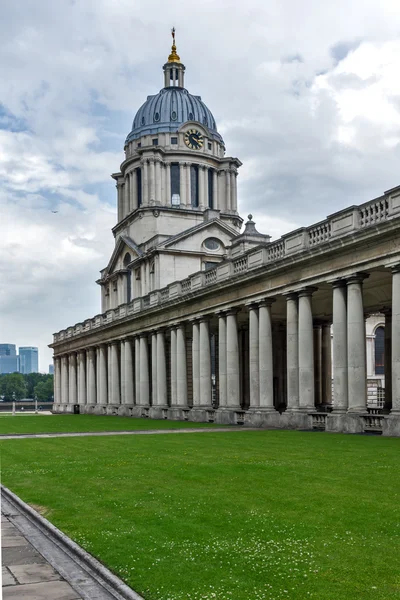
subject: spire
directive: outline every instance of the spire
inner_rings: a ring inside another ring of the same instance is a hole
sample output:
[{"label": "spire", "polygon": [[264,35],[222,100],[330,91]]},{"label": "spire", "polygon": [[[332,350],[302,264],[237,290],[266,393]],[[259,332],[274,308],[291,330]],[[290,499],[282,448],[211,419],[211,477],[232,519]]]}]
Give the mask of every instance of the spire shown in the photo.
[{"label": "spire", "polygon": [[172,39],[172,45],[171,52],[168,58],[168,62],[164,64],[163,68],[164,74],[164,87],[177,87],[184,88],[184,78],[185,66],[181,63],[180,56],[177,54],[175,40],[175,27],[173,27],[171,31]]},{"label": "spire", "polygon": [[175,38],[175,27],[173,27],[171,31],[172,39],[173,41],[171,49],[171,53],[168,58],[168,63],[180,63],[180,58],[176,51]]}]

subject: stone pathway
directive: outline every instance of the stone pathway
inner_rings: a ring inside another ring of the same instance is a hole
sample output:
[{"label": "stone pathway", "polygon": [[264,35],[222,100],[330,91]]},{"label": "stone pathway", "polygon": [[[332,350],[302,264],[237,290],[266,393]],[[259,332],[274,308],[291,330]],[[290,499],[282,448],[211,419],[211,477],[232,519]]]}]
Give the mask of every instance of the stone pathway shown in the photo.
[{"label": "stone pathway", "polygon": [[66,433],[68,432],[50,433],[24,434],[0,434],[0,440],[11,439],[38,438],[43,438],[95,436],[135,435],[148,435],[171,434],[205,433],[215,433],[247,431],[261,431],[261,428],[240,427],[235,427],[218,428],[201,428],[179,429],[140,430],[120,431],[90,432],[86,432]]},{"label": "stone pathway", "polygon": [[8,517],[1,515],[2,572],[3,592],[3,600],[55,600],[74,600],[82,598],[44,558],[10,521]]}]

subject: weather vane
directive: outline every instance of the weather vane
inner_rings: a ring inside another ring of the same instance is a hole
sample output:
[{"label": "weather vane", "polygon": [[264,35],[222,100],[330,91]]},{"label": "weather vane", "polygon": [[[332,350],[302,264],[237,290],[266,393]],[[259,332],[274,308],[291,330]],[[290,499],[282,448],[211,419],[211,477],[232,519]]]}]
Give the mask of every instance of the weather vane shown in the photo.
[{"label": "weather vane", "polygon": [[173,44],[175,44],[175,28],[174,26],[171,30],[171,32],[173,40]]}]

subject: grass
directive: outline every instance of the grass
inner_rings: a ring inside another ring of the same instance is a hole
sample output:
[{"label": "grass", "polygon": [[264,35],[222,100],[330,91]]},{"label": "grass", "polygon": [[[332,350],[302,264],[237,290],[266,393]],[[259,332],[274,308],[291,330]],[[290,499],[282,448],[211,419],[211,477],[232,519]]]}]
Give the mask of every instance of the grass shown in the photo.
[{"label": "grass", "polygon": [[8,415],[4,416],[0,414],[0,434],[49,433],[122,431],[158,429],[171,429],[192,428],[215,427],[215,424],[207,423],[198,423],[181,421],[146,419],[137,419],[129,417],[85,415],[24,415],[12,416]]},{"label": "grass", "polygon": [[5,440],[1,442],[3,483],[32,505],[42,507],[49,519],[113,570],[147,600],[269,600],[314,598],[320,600],[375,600],[400,598],[400,514],[399,439],[285,431],[245,431],[177,436],[130,436],[126,437]]}]

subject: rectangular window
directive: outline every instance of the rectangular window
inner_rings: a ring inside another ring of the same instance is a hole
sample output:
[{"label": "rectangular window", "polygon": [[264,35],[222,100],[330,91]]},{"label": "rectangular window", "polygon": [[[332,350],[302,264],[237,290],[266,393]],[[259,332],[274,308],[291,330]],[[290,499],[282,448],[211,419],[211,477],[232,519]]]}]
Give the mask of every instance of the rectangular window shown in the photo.
[{"label": "rectangular window", "polygon": [[190,174],[191,182],[190,180],[191,194],[191,204],[194,208],[199,206],[199,186],[198,165],[192,165],[190,169]]},{"label": "rectangular window", "polygon": [[142,203],[142,173],[140,168],[138,168],[137,170],[136,168],[137,186],[137,206],[140,207]]},{"label": "rectangular window", "polygon": [[137,144],[137,148],[141,148],[141,144],[140,142]]},{"label": "rectangular window", "polygon": [[179,163],[172,163],[170,168],[171,170],[171,204],[174,206],[180,206],[180,168]]},{"label": "rectangular window", "polygon": [[153,146],[157,146],[158,144],[158,138],[154,138],[152,141]]},{"label": "rectangular window", "polygon": [[212,150],[212,143],[208,142],[208,150]]},{"label": "rectangular window", "polygon": [[213,208],[213,169],[208,169],[208,207],[212,209]]},{"label": "rectangular window", "polygon": [[178,143],[178,138],[176,137],[171,137],[171,144],[173,145],[177,145]]}]

